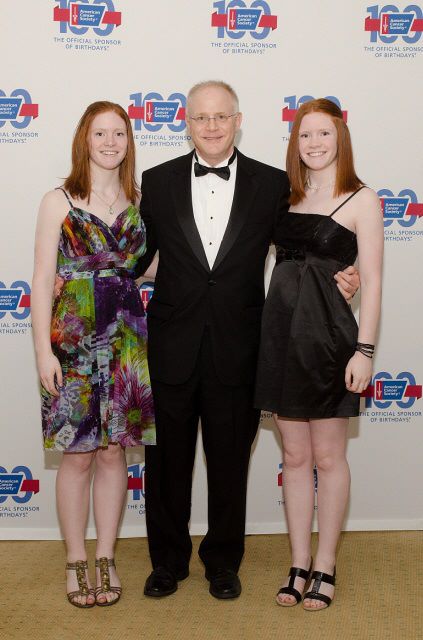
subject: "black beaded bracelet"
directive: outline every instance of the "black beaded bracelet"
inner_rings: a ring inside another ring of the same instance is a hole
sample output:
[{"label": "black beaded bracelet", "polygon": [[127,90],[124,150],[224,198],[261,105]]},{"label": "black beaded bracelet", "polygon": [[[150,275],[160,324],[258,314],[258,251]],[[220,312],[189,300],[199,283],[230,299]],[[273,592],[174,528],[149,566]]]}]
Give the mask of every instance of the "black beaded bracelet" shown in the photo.
[{"label": "black beaded bracelet", "polygon": [[371,344],[357,342],[356,347],[355,349],[361,353],[365,356],[371,359],[373,356],[375,348],[375,346]]}]

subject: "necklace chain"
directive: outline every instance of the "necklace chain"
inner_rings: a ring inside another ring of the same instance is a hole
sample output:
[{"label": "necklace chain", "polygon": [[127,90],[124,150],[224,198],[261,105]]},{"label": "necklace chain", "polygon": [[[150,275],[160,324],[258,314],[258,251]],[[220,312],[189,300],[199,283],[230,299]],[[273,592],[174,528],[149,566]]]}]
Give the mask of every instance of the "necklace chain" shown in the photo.
[{"label": "necklace chain", "polygon": [[307,176],[306,184],[307,188],[311,189],[309,190],[317,191],[326,188],[332,187],[335,185],[335,181],[333,181],[324,185],[316,186],[318,185],[311,185],[309,176],[308,178]]},{"label": "necklace chain", "polygon": [[120,184],[119,190],[116,197],[115,198],[112,203],[108,203],[103,197],[101,197],[92,187],[91,190],[103,203],[107,205],[108,209],[108,214],[112,216],[114,215],[114,212],[113,207],[117,201],[120,195],[122,188]]}]

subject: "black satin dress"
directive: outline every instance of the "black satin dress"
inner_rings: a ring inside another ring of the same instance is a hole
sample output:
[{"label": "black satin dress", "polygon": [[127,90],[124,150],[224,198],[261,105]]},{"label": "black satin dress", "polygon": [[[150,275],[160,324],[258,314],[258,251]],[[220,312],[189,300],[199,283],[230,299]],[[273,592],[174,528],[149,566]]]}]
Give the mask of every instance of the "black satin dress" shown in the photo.
[{"label": "black satin dress", "polygon": [[345,390],[345,367],[355,351],[358,333],[358,327],[350,307],[337,288],[334,273],[354,263],[357,256],[357,239],[354,233],[334,220],[332,216],[355,194],[351,194],[330,216],[289,212],[282,213],[275,232],[276,262],[264,308],[255,397],[255,406],[291,418],[323,418],[356,416],[359,412],[359,395]]}]

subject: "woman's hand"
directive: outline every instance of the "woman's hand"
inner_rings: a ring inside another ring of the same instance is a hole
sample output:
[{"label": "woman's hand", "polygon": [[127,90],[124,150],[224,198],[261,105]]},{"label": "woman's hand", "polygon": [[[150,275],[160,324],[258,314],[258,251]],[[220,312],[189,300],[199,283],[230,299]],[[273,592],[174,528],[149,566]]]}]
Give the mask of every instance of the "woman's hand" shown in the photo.
[{"label": "woman's hand", "polygon": [[356,351],[349,361],[346,368],[345,375],[345,383],[348,390],[355,393],[360,393],[366,389],[370,382],[372,374],[372,359],[357,351]]},{"label": "woman's hand", "polygon": [[45,355],[37,357],[37,365],[39,377],[42,385],[48,393],[54,396],[59,396],[60,387],[63,385],[63,376],[61,366],[56,356],[51,352]]}]

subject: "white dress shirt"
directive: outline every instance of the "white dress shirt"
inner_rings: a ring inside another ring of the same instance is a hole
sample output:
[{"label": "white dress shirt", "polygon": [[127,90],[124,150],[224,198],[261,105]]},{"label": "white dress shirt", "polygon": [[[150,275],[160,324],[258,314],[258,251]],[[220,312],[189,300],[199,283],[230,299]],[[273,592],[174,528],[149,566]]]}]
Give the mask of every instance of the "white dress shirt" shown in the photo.
[{"label": "white dress shirt", "polygon": [[[234,194],[237,166],[237,157],[230,166],[230,177],[227,181],[213,173],[209,173],[203,176],[196,177],[194,173],[194,164],[196,160],[194,155],[193,159],[191,180],[192,194],[192,203],[195,222],[203,245],[210,268],[212,268],[218,252],[229,220]],[[207,163],[197,154],[199,163],[205,166],[212,166]],[[222,162],[216,167],[227,166],[230,156]]]}]

